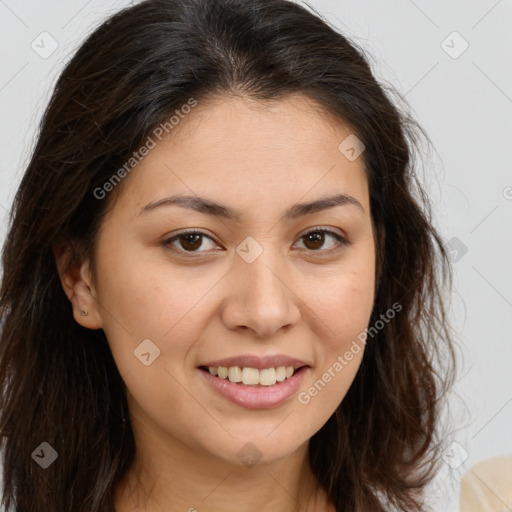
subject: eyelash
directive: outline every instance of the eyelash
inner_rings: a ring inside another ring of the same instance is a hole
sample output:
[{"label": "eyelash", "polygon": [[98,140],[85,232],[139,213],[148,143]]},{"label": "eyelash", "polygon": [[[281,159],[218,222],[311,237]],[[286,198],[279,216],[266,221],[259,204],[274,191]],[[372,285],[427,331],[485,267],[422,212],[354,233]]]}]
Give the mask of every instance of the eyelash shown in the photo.
[{"label": "eyelash", "polygon": [[[208,251],[189,251],[182,249],[176,249],[170,245],[181,237],[191,234],[198,234],[208,238],[214,242],[216,241],[205,232],[197,229],[190,229],[190,230],[179,233],[163,241],[162,244],[166,248],[175,252],[187,254],[187,257],[196,257],[193,255],[203,253]],[[317,228],[314,228],[306,232],[299,238],[300,240],[313,233],[320,233],[330,235],[337,241],[340,246],[338,249],[340,249],[351,244],[348,240],[334,231],[321,227]],[[322,249],[314,250],[305,249],[312,253],[319,253],[323,252],[330,253],[337,249],[320,250]]]}]

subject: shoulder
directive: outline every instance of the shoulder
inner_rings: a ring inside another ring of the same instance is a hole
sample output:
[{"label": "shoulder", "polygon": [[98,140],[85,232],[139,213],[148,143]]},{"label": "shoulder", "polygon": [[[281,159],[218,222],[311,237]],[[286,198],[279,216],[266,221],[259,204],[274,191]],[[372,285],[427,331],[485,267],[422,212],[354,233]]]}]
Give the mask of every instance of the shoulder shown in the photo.
[{"label": "shoulder", "polygon": [[460,512],[475,512],[483,510],[487,512],[501,512],[501,510],[509,510],[512,506],[512,456],[504,456],[502,457],[496,457],[480,461],[469,469],[462,478],[460,494]]}]

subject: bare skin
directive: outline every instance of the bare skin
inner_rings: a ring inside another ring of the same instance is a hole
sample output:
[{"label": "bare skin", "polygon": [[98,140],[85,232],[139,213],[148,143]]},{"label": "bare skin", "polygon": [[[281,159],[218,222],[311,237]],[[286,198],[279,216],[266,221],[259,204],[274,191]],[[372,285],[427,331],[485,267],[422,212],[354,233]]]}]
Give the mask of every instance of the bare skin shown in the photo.
[{"label": "bare skin", "polygon": [[[364,350],[351,348],[368,325],[374,301],[375,271],[375,244],[363,157],[349,160],[337,147],[352,132],[348,126],[326,120],[303,96],[291,96],[277,102],[263,103],[241,98],[227,98],[198,106],[137,165],[118,187],[119,196],[105,219],[96,245],[97,276],[93,279],[87,259],[60,272],[64,290],[72,303],[76,321],[86,328],[104,330],[120,373],[127,385],[130,417],[136,443],[136,460],[114,495],[116,512],[214,512],[255,512],[334,511],[309,466],[309,439],[324,425],[346,394],[360,365]],[[254,409],[230,402],[209,385],[199,366],[213,360],[248,354],[263,356],[281,354],[300,359],[309,365],[297,392],[280,405]],[[228,219],[170,204],[140,212],[146,205],[175,194],[198,196],[240,211],[240,218]],[[305,203],[336,194],[351,195],[361,205],[345,204],[320,209],[292,219],[282,219],[284,212],[297,203]],[[145,366],[133,353],[146,338],[161,352]],[[249,236],[263,252],[250,263],[235,250]],[[241,449],[252,449],[256,464],[246,466],[240,455]],[[203,232],[195,246],[183,234],[192,228]],[[349,350],[353,353],[340,370],[333,371],[333,364]],[[320,227],[349,240],[346,246],[333,235],[317,233]],[[315,392],[308,391],[320,378],[326,384]],[[64,269],[68,251],[56,255]],[[305,237],[315,231],[317,238]]]}]

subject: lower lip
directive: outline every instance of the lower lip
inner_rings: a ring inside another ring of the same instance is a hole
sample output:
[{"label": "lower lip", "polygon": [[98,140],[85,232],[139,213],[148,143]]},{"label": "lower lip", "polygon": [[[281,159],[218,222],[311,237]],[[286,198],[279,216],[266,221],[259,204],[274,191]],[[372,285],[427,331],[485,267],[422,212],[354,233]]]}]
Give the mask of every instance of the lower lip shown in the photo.
[{"label": "lower lip", "polygon": [[258,409],[275,407],[280,405],[287,401],[297,392],[304,377],[310,367],[303,367],[291,377],[270,386],[249,386],[233,383],[226,379],[222,379],[212,375],[208,372],[201,369],[197,369],[204,377],[210,386],[221,395],[231,402],[244,407]]}]

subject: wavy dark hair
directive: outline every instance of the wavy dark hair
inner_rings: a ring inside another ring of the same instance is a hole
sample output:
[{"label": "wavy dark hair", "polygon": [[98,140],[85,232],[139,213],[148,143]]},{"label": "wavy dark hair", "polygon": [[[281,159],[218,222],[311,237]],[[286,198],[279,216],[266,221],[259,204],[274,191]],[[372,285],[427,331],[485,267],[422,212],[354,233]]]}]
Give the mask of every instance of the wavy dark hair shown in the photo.
[{"label": "wavy dark hair", "polygon": [[[152,131],[192,97],[199,101],[236,95],[258,100],[277,101],[296,92],[314,101],[326,116],[346,122],[365,144],[364,162],[369,184],[371,213],[377,235],[378,277],[371,326],[397,301],[403,309],[367,343],[362,363],[347,394],[327,423],[310,439],[310,465],[337,510],[345,512],[383,512],[391,508],[409,512],[425,510],[424,492],[438,470],[442,441],[440,419],[447,392],[453,385],[456,366],[453,335],[449,326],[444,288],[451,288],[452,271],[445,247],[434,225],[429,200],[415,170],[427,135],[406,107],[405,99],[390,86],[378,82],[372,73],[367,54],[309,7],[285,0],[146,0],[117,12],[94,30],[71,58],[58,79],[42,119],[33,152],[15,196],[2,255],[0,366],[1,403],[0,426],[3,455],[2,506],[21,512],[114,512],[113,491],[134,460],[135,444],[128,414],[125,384],[118,371],[103,330],[89,330],[76,323],[59,278],[54,251],[63,244],[72,248],[76,262],[89,257],[94,275],[94,250],[99,226],[116,193],[101,201],[94,194],[141,145]],[[45,441],[59,453],[58,462],[43,470],[32,460],[32,452]]]}]

